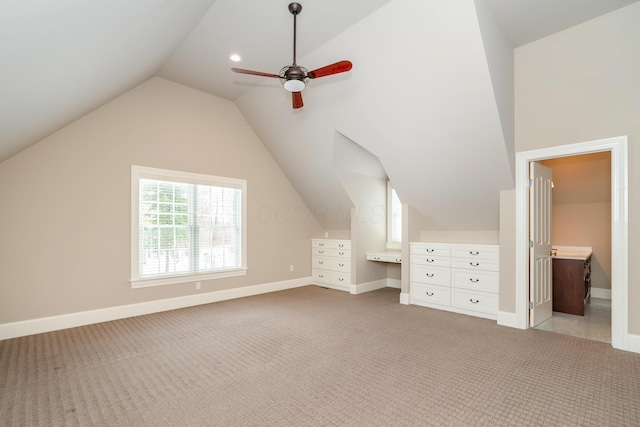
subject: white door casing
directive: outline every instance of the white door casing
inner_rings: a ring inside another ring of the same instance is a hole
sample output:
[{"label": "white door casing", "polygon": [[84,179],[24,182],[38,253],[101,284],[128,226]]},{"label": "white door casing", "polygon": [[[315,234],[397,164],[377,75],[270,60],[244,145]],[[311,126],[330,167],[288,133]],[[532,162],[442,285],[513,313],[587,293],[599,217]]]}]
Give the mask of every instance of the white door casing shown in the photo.
[{"label": "white door casing", "polygon": [[530,299],[532,306],[530,313],[530,326],[536,326],[552,317],[552,295],[551,220],[552,198],[552,169],[535,162],[530,162],[529,209],[529,222],[530,226],[529,237],[531,242],[529,267],[530,277]]},{"label": "white door casing", "polygon": [[[609,151],[611,155],[611,176],[612,186],[611,197],[612,269],[611,288],[612,310],[612,347],[619,349],[640,352],[640,345],[631,345],[628,329],[628,223],[628,136],[619,136],[604,139],[526,151],[516,153],[516,172],[515,177],[516,213],[515,290],[515,315],[512,322],[504,325],[525,329],[529,327],[528,315],[529,311],[528,236],[528,191],[529,162],[559,157]],[[512,319],[505,315],[504,319]]]}]

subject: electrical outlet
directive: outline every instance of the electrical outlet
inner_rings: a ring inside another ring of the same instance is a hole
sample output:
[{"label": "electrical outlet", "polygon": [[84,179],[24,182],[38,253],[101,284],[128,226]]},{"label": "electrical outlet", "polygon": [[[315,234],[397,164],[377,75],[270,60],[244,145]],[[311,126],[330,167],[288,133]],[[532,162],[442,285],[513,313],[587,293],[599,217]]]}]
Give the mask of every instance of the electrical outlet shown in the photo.
[{"label": "electrical outlet", "polygon": [[201,288],[201,282],[196,282],[195,285],[196,290],[202,289]]},{"label": "electrical outlet", "polygon": [[293,272],[294,270],[294,266],[292,265],[290,265],[290,272]]}]

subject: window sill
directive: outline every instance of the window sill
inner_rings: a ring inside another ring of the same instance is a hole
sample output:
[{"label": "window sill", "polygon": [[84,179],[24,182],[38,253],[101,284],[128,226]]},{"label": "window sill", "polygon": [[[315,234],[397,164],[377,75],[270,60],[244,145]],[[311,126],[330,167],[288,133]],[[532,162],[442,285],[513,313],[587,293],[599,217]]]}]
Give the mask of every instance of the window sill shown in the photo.
[{"label": "window sill", "polygon": [[240,276],[244,276],[247,272],[247,268],[241,268],[239,269],[225,270],[217,272],[212,272],[201,274],[180,275],[167,277],[158,277],[142,279],[134,279],[130,280],[131,286],[134,289],[159,286],[169,285],[193,282],[217,279]]},{"label": "window sill", "polygon": [[401,249],[402,242],[387,242],[386,244],[386,248],[389,249]]}]

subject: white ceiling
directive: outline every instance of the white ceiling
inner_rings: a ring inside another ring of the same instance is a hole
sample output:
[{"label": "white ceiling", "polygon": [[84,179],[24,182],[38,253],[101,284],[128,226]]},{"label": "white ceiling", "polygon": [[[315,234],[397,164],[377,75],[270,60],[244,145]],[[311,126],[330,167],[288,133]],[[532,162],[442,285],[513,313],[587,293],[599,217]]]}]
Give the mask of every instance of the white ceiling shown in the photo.
[{"label": "white ceiling", "polygon": [[[305,108],[292,112],[289,99],[276,80],[236,74],[228,70],[233,66],[274,73],[292,61],[292,17],[286,8],[290,0],[94,0],[3,0],[0,9],[0,162],[155,75],[231,100],[235,102],[309,206],[341,210],[350,203],[335,174],[331,174],[331,152],[337,131],[377,156],[402,197],[431,219],[435,227],[494,228],[497,191],[510,184],[508,135],[503,135],[505,115],[496,102],[490,77],[496,77],[483,48],[475,6],[486,5],[511,46],[516,47],[637,1],[633,0],[479,0],[302,0],[303,10],[298,19],[298,63],[312,69],[346,58],[354,62],[352,73],[315,80],[305,92]],[[476,223],[454,209],[478,205]],[[349,228],[343,221],[321,221],[326,228]],[[232,52],[241,54],[244,60],[237,66],[227,58]],[[438,212],[432,207],[445,204],[455,208]],[[415,88],[408,91],[406,75]]]},{"label": "white ceiling", "polygon": [[[290,0],[182,0],[173,2],[161,0],[3,0],[0,6],[0,162],[154,75],[159,75],[228,99],[235,99],[260,82],[228,72],[230,52],[239,52],[244,56],[243,67],[276,72],[291,59],[291,16],[286,8]],[[637,1],[631,0],[486,0],[515,46],[528,42]],[[389,0],[306,0],[299,18],[299,56],[312,51]]]}]

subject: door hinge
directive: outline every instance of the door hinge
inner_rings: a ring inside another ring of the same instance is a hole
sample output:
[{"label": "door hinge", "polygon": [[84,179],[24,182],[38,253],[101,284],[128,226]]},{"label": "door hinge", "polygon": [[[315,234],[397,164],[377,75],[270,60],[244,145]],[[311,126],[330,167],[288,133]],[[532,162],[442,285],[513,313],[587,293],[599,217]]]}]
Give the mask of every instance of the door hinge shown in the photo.
[{"label": "door hinge", "polygon": [[533,187],[533,179],[529,179],[527,185],[529,187]]},{"label": "door hinge", "polygon": [[534,242],[531,240],[529,240],[529,248],[533,248],[534,246]]},{"label": "door hinge", "polygon": [[532,301],[530,301],[529,304],[529,309],[533,309],[534,307],[534,305]]}]

